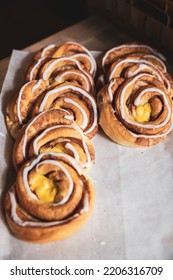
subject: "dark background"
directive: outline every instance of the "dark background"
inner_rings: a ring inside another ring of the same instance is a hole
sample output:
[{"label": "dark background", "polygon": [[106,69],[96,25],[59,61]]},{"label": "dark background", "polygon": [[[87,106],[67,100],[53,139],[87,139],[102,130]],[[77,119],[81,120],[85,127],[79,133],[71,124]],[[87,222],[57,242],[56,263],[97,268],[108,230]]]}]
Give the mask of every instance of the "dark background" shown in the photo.
[{"label": "dark background", "polygon": [[11,54],[12,49],[21,49],[26,47],[38,41],[63,29],[68,26],[80,21],[88,16],[88,12],[87,5],[85,0],[41,0],[0,0],[0,35],[1,39],[0,50],[0,59],[1,59]]}]

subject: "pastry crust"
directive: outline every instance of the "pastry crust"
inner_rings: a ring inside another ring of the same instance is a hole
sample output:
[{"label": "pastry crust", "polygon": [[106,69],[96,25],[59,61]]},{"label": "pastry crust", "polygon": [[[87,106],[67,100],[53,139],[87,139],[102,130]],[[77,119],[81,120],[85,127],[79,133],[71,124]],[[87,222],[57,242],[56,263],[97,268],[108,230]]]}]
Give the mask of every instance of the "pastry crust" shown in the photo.
[{"label": "pastry crust", "polygon": [[[38,155],[46,151],[60,151],[73,157],[81,166],[87,170],[93,165],[95,157],[94,147],[90,140],[83,134],[83,132],[76,124],[73,120],[73,117],[67,111],[59,109],[51,109],[44,112],[33,119],[31,121],[25,128],[21,130],[15,144],[13,151],[13,159],[15,167],[18,169],[26,160]],[[72,117],[71,121],[69,117]]]},{"label": "pastry crust", "polygon": [[85,135],[90,138],[94,137],[97,132],[98,127],[97,122],[97,106],[93,95],[81,88],[75,85],[67,83],[63,83],[62,85],[58,85],[52,90],[48,91],[41,96],[35,105],[32,112],[33,116],[39,113],[47,110],[51,108],[62,108],[67,110],[73,114],[76,124],[83,130]]},{"label": "pastry crust", "polygon": [[35,54],[34,58],[35,60],[39,60],[41,58],[55,58],[66,57],[70,57],[74,58],[82,64],[84,68],[85,68],[94,76],[95,76],[97,68],[96,62],[93,56],[89,50],[80,44],[75,42],[66,42],[66,43],[59,45],[61,46],[50,45],[40,50]]},{"label": "pastry crust", "polygon": [[95,191],[93,186],[90,180],[89,181],[83,173],[80,177],[83,181],[83,193],[80,201],[77,208],[71,213],[69,213],[68,217],[60,220],[48,221],[44,221],[34,217],[26,211],[20,203],[17,195],[15,186],[12,187],[6,195],[4,204],[6,217],[10,228],[14,235],[20,239],[31,242],[42,243],[65,239],[73,234],[83,227],[86,222],[91,214],[93,210],[95,198]]},{"label": "pastry crust", "polygon": [[115,47],[107,51],[104,56],[102,60],[102,67],[105,72],[111,64],[117,59],[129,54],[136,53],[142,53],[148,55],[153,55],[159,59],[164,60],[165,60],[164,56],[156,50],[145,44],[137,42],[131,42],[129,43]]},{"label": "pastry crust", "polygon": [[[151,146],[156,144],[163,140],[172,128],[172,102],[170,97],[162,83],[153,76],[148,74],[141,74],[126,80],[119,78],[114,79],[99,92],[98,97],[98,105],[100,113],[99,122],[102,128],[109,137],[114,141],[122,145],[133,147],[140,147]],[[143,99],[144,99],[152,104],[152,113],[154,117],[153,120],[148,121],[141,124],[134,119],[132,112],[133,106]],[[159,100],[155,97],[159,97],[161,108],[159,112],[157,112],[157,108],[153,104]]]},{"label": "pastry crust", "polygon": [[94,93],[94,82],[92,78],[84,73],[84,72],[78,69],[67,69],[63,71],[62,71],[56,75],[56,76],[54,79],[56,85],[56,82],[61,83],[59,84],[66,82],[72,83],[77,85],[78,86],[82,87],[82,88],[91,93]]},{"label": "pastry crust", "polygon": [[106,74],[106,80],[108,83],[111,79],[119,77],[128,78],[137,75],[141,73],[147,73],[153,75],[160,81],[164,84],[171,96],[172,98],[173,94],[173,81],[171,77],[166,71],[166,67],[162,61],[155,56],[153,55],[148,55],[141,53],[134,54],[136,53],[128,55],[127,55],[120,58],[113,62],[110,66]]},{"label": "pastry crust", "polygon": [[49,84],[47,81],[41,80],[34,80],[32,81],[27,83],[23,86],[22,87],[19,92],[16,92],[16,93],[12,98],[8,104],[6,110],[6,123],[8,130],[13,137],[16,138],[22,126],[28,122],[30,118],[30,113],[32,109],[33,105],[41,94],[48,88]]},{"label": "pastry crust", "polygon": [[13,161],[14,165],[17,169],[24,163],[27,158],[28,154],[28,143],[37,135],[46,129],[59,124],[60,125],[71,125],[73,122],[73,117],[68,111],[60,109],[51,109],[44,112],[33,118],[27,125],[27,126],[23,127],[18,135],[18,136],[14,145],[13,152]]},{"label": "pastry crust", "polygon": [[20,90],[9,102],[6,112],[6,119],[8,130],[16,139],[13,151],[13,162],[17,172],[17,178],[15,184],[6,194],[4,203],[6,218],[12,233],[20,239],[32,242],[49,242],[63,239],[73,234],[83,226],[93,211],[95,196],[95,191],[92,183],[85,173],[92,165],[95,159],[95,153],[93,145],[89,139],[95,135],[98,129],[97,118],[97,106],[93,94],[95,94],[94,83],[94,78],[96,71],[96,63],[91,53],[84,47],[76,43],[68,42],[58,47],[53,44],[45,47],[35,54],[31,65],[26,74],[27,83]]}]

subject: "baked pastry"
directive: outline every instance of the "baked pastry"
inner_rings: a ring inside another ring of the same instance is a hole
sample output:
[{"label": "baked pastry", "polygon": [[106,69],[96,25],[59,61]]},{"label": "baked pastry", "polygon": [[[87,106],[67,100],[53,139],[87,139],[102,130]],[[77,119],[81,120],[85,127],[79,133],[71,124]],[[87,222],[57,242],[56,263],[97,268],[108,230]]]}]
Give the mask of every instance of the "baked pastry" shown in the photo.
[{"label": "baked pastry", "polygon": [[40,59],[51,58],[70,57],[74,58],[80,62],[93,76],[95,76],[97,68],[97,65],[95,60],[93,56],[89,50],[80,44],[75,42],[67,42],[60,45],[61,46],[56,46],[53,44],[47,46],[43,48],[36,53],[34,57],[34,60],[38,61]]},{"label": "baked pastry", "polygon": [[145,44],[137,42],[132,42],[130,43],[124,44],[113,48],[107,51],[103,57],[102,62],[102,67],[104,72],[107,71],[107,70],[112,63],[119,58],[121,58],[126,55],[134,53],[137,54],[141,53],[146,55],[146,57],[148,57],[159,60],[164,61],[166,60],[164,56],[156,50]]},{"label": "baked pastry", "polygon": [[6,121],[7,127],[11,135],[15,138],[17,137],[18,133],[24,124],[26,124],[30,119],[33,106],[38,99],[41,94],[47,90],[53,89],[56,85],[62,84],[66,82],[69,84],[78,85],[76,86],[81,87],[85,90],[89,92],[94,92],[94,84],[93,79],[90,75],[91,81],[81,70],[75,69],[69,69],[63,71],[59,73],[51,80],[44,80],[42,79],[30,81],[23,85],[19,92],[14,95],[8,104],[6,110]]},{"label": "baked pastry", "polygon": [[80,229],[84,224],[90,215],[93,209],[95,196],[94,188],[91,182],[86,176],[81,168],[79,167],[74,159],[67,155],[49,152],[42,154],[35,158],[25,163],[21,168],[18,173],[16,185],[11,188],[6,195],[5,200],[5,212],[8,224],[12,232],[19,238],[27,241],[36,242],[48,242],[63,239],[71,235]]},{"label": "baked pastry", "polygon": [[6,109],[6,123],[8,130],[13,137],[16,138],[21,127],[29,121],[30,117],[30,112],[32,109],[33,104],[34,104],[41,93],[45,91],[48,88],[49,84],[48,82],[41,79],[42,80],[34,80],[23,85],[19,92],[16,92],[12,98],[9,102]]},{"label": "baked pastry", "polygon": [[47,110],[51,108],[62,108],[67,110],[71,112],[77,125],[83,130],[85,135],[91,138],[97,133],[98,126],[97,123],[97,108],[96,103],[94,97],[90,93],[79,87],[70,83],[63,83],[62,85],[58,85],[53,89],[43,93],[37,101],[33,109],[32,114],[33,116],[39,113]]},{"label": "baked pastry", "polygon": [[18,168],[26,161],[28,149],[27,144],[33,137],[50,127],[60,124],[71,125],[73,122],[74,117],[67,111],[63,109],[58,109],[54,108],[40,114],[39,114],[28,123],[27,126],[24,126],[19,133],[14,145],[13,154],[13,162],[15,167]]},{"label": "baked pastry", "polygon": [[84,173],[93,165],[95,158],[95,153],[93,145],[89,139],[95,135],[98,129],[97,118],[97,106],[93,95],[94,91],[94,77],[96,70],[96,63],[90,52],[80,44],[68,42],[58,47],[52,44],[39,51],[34,57],[34,61],[27,72],[26,77],[28,82],[11,99],[6,109],[6,121],[9,132],[16,139],[13,151],[13,163],[18,173],[16,183],[5,195],[5,214],[11,231],[20,239],[33,242],[46,242],[63,239],[78,231],[91,214],[94,205],[95,193],[93,185]]},{"label": "baked pastry", "polygon": [[51,151],[52,152],[59,152],[70,155],[75,158],[76,162],[82,167],[86,169],[90,168],[94,162],[95,156],[94,148],[91,142],[83,133],[83,132],[76,124],[73,120],[73,116],[67,111],[59,109],[51,109],[46,111],[45,111],[32,119],[20,132],[16,140],[13,151],[13,161],[16,168],[18,169],[26,160],[45,152]]},{"label": "baked pastry", "polygon": [[132,147],[140,147],[151,146],[156,144],[163,140],[172,128],[172,102],[171,98],[162,82],[150,74],[142,73],[128,79],[118,78],[114,78],[105,86],[101,90],[98,94],[98,105],[100,113],[99,123],[106,134],[114,141],[120,144]]},{"label": "baked pastry", "polygon": [[150,56],[140,53],[134,54],[127,55],[120,58],[113,62],[110,66],[106,74],[106,81],[110,82],[109,81],[113,78],[119,77],[128,78],[129,78],[138,74],[143,73],[149,73],[153,75],[163,83],[167,89],[171,96],[173,96],[173,83],[172,78],[166,71],[166,67],[164,63],[154,55]]},{"label": "baked pastry", "polygon": [[59,58],[55,59],[51,58],[47,59],[44,59],[44,63],[41,59],[41,62],[37,61],[32,64],[26,74],[26,80],[29,81],[36,79],[51,80],[53,80],[56,76],[58,74],[65,70],[73,69],[77,69],[81,71],[89,80],[92,86],[93,86],[93,78],[89,71],[85,68],[83,68],[80,62],[73,58],[63,57],[64,58]]},{"label": "baked pastry", "polygon": [[67,82],[75,84],[78,86],[82,87],[82,88],[91,93],[94,93],[94,81],[92,77],[91,79],[89,74],[89,76],[87,75],[82,71],[78,69],[67,69],[65,70],[60,72],[55,76],[53,85],[59,84],[63,84],[61,83]]}]

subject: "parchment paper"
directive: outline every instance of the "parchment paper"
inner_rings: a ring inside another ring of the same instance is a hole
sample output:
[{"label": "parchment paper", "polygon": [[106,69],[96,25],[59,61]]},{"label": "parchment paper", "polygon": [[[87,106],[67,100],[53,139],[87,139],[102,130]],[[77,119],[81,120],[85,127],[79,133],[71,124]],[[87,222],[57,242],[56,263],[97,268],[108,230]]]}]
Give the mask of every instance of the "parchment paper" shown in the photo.
[{"label": "parchment paper", "polygon": [[96,191],[96,200],[94,212],[85,227],[76,234],[65,240],[47,244],[34,244],[21,241],[12,236],[4,219],[3,206],[3,194],[15,180],[15,173],[12,166],[11,156],[13,141],[7,132],[4,120],[4,111],[7,103],[10,97],[23,83],[24,74],[30,62],[30,53],[18,51],[13,51],[9,66],[2,90],[1,95],[0,132],[0,177],[1,183],[0,187],[1,197],[0,244],[0,259],[173,259],[173,132],[169,135],[165,141],[154,147],[142,149],[134,149],[121,146],[114,143],[106,137],[101,130],[93,140],[96,153],[96,161],[94,167],[89,171],[89,175],[92,179],[95,185]]}]

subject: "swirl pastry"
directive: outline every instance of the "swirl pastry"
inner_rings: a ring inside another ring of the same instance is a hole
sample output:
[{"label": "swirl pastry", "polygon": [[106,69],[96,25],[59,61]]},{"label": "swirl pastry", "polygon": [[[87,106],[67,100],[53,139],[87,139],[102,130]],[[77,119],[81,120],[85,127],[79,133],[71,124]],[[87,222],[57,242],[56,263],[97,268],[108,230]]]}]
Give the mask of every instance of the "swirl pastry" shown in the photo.
[{"label": "swirl pastry", "polygon": [[13,161],[15,166],[18,167],[26,161],[27,157],[28,146],[27,145],[35,136],[43,131],[48,128],[57,125],[71,125],[73,122],[73,116],[67,111],[62,109],[58,109],[54,108],[56,109],[51,109],[38,115],[34,118],[25,126],[21,129],[15,142],[14,148],[13,151]]},{"label": "swirl pastry", "polygon": [[82,88],[91,93],[94,93],[94,83],[93,79],[90,79],[85,73],[78,69],[68,69],[63,71],[62,71],[56,75],[56,76],[54,79],[55,82],[53,83],[54,85],[59,84],[63,84],[61,83],[67,82],[75,84],[78,86],[82,87]]},{"label": "swirl pastry", "polygon": [[83,68],[80,62],[73,58],[64,57],[62,58],[52,59],[52,58],[44,60],[44,64],[42,60],[40,63],[39,61],[34,62],[29,69],[26,75],[26,79],[27,81],[31,81],[35,79],[52,80],[60,73],[65,70],[73,69],[77,69],[81,71],[83,75],[87,76],[88,79],[93,88],[94,81],[93,83],[93,78],[89,71],[88,70]]},{"label": "swirl pastry", "polygon": [[63,239],[73,234],[81,228],[91,214],[94,204],[95,194],[93,185],[83,172],[74,159],[67,155],[50,152],[42,154],[35,158],[25,163],[21,168],[17,177],[16,186],[10,189],[5,198],[5,211],[9,227],[16,236],[21,239],[34,242],[46,242]]},{"label": "swirl pastry", "polygon": [[34,59],[37,61],[41,59],[50,58],[70,57],[74,58],[80,62],[93,76],[95,76],[97,68],[96,62],[90,51],[82,45],[75,42],[67,42],[57,47],[53,44],[47,46],[40,50],[35,54]]},{"label": "swirl pastry", "polygon": [[97,123],[97,108],[95,100],[93,96],[89,93],[80,87],[68,83],[64,83],[61,85],[59,85],[52,89],[41,95],[34,108],[32,114],[35,115],[51,108],[62,108],[67,110],[72,114],[77,125],[83,130],[85,135],[91,138],[96,134],[98,128]]},{"label": "swirl pastry", "polygon": [[43,92],[53,89],[57,85],[65,83],[76,85],[83,88],[87,91],[94,91],[93,86],[87,76],[84,75],[80,70],[74,69],[73,70],[69,69],[61,72],[55,78],[53,82],[47,81],[42,79],[38,80],[31,81],[25,84],[12,98],[8,104],[6,110],[6,121],[7,127],[11,135],[15,138],[17,137],[18,133],[24,124],[26,124],[31,118],[33,107],[35,103]]},{"label": "swirl pastry", "polygon": [[141,73],[133,77],[124,80],[123,78],[114,78],[98,93],[98,105],[100,112],[100,116],[99,123],[107,135],[114,141],[120,144],[132,147],[152,146],[163,140],[172,128],[172,102],[170,96],[162,82],[150,74]]},{"label": "swirl pastry", "polygon": [[163,83],[172,97],[173,93],[173,82],[171,77],[166,71],[166,67],[164,63],[154,55],[150,56],[142,54],[130,54],[132,55],[123,56],[123,58],[118,59],[110,65],[110,66],[106,74],[107,78],[106,80],[109,81],[113,78],[119,77],[128,78],[129,78],[138,74],[143,73],[148,73],[153,75]]},{"label": "swirl pastry", "polygon": [[[165,60],[164,56],[156,50],[147,45],[140,43],[139,43],[134,42],[130,43],[118,46],[111,49],[107,51],[103,57],[102,62],[102,67],[104,71],[105,72],[112,63],[117,59],[126,55],[134,53],[138,54],[139,53],[145,54],[148,57],[156,59],[159,58],[157,59]],[[156,57],[158,58],[155,58]]]},{"label": "swirl pastry", "polygon": [[42,113],[29,122],[29,124],[22,129],[19,134],[14,147],[13,154],[13,159],[15,167],[19,167],[28,159],[48,151],[65,153],[75,158],[76,162],[82,167],[86,169],[90,168],[94,162],[95,156],[94,148],[90,140],[84,135],[82,130],[76,125],[74,121],[70,119],[70,115],[68,111],[63,110],[59,109],[51,109]]},{"label": "swirl pastry", "polygon": [[19,92],[16,93],[12,98],[8,104],[6,110],[6,121],[7,127],[11,135],[15,138],[17,137],[18,133],[22,126],[28,122],[30,114],[31,108],[32,110],[33,103],[35,103],[40,94],[48,88],[48,82],[43,80],[34,80],[32,81],[27,83],[23,86],[22,87]]}]

